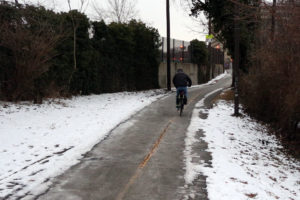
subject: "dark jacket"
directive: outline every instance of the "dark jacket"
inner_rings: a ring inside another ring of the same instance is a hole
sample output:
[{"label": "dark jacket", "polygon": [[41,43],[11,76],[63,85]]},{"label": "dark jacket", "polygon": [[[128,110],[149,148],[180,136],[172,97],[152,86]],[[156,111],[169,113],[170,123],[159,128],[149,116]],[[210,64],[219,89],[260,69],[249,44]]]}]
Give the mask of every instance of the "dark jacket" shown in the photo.
[{"label": "dark jacket", "polygon": [[192,84],[192,82],[189,76],[182,72],[179,72],[178,74],[177,72],[173,78],[173,83],[176,88],[179,87],[185,87],[189,86],[189,88]]}]

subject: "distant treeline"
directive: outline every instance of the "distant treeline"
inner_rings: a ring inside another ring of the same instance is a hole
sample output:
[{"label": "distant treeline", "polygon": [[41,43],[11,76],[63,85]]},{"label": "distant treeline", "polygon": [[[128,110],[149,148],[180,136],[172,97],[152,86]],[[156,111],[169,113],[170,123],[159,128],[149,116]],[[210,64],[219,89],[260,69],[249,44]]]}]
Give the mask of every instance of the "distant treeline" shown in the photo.
[{"label": "distant treeline", "polygon": [[0,99],[9,101],[32,100],[39,102],[45,97],[54,97],[75,94],[85,94],[122,91],[143,90],[158,87],[159,47],[159,35],[157,30],[135,20],[125,24],[117,23],[106,24],[102,21],[90,21],[86,15],[75,10],[68,12],[57,13],[39,6],[17,5],[1,2],[0,7]]}]

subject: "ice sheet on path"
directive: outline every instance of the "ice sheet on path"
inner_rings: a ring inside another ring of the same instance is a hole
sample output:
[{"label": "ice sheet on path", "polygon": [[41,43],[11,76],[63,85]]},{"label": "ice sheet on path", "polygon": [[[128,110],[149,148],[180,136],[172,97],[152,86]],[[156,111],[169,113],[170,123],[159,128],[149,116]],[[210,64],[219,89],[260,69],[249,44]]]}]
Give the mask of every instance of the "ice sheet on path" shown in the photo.
[{"label": "ice sheet on path", "polygon": [[8,199],[15,199],[26,194],[27,197],[38,194],[47,188],[51,183],[51,179],[78,162],[82,155],[88,151],[108,134],[110,130],[136,112],[164,95],[163,90],[154,90],[145,92],[129,92],[76,97],[70,100],[62,100],[58,103],[45,102],[43,105],[15,104],[0,102],[0,199],[8,195]]},{"label": "ice sheet on path", "polygon": [[[232,116],[234,106],[224,101],[220,101],[217,106],[210,110],[206,110],[203,106],[203,100],[196,105],[193,114],[191,123],[188,129],[186,140],[185,157],[186,169],[185,180],[187,185],[192,185],[200,174],[207,176],[207,185],[208,195],[210,200],[226,200],[261,199],[259,200],[288,199],[293,200],[300,199],[300,162],[286,156],[282,151],[283,147],[279,143],[274,136],[268,134],[267,129],[247,116],[243,112],[243,117],[236,118]],[[212,156],[212,166],[210,167],[207,163],[195,161],[198,155],[192,148],[198,145],[201,139],[208,143],[208,151]],[[200,112],[208,115],[207,119],[202,119],[198,117]],[[200,138],[198,132],[201,128],[204,132],[204,137]]]},{"label": "ice sheet on path", "polygon": [[225,77],[226,76],[231,76],[226,70],[224,73],[219,75],[213,79],[211,80],[207,83],[204,85],[212,85],[219,81],[221,79]]},{"label": "ice sheet on path", "polygon": [[[232,75],[226,71],[225,72],[217,76],[213,79],[206,83],[198,85],[194,83],[193,84],[191,87],[192,88],[201,88],[205,86],[216,84],[219,80],[225,77],[229,77]],[[172,88],[173,91],[177,91],[176,90],[175,86],[174,88]]]}]

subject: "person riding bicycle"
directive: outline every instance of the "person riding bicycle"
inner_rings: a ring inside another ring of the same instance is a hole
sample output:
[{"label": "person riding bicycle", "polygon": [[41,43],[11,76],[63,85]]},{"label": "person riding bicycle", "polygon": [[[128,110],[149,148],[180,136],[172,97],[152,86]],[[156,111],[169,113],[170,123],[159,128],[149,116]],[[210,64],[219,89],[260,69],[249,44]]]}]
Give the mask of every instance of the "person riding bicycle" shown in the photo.
[{"label": "person riding bicycle", "polygon": [[177,72],[173,78],[173,83],[176,88],[177,92],[176,97],[176,107],[179,108],[179,99],[178,97],[180,93],[180,91],[183,91],[184,93],[184,104],[187,104],[187,86],[191,87],[192,83],[191,79],[190,78],[187,74],[184,73],[182,69],[178,69]]}]

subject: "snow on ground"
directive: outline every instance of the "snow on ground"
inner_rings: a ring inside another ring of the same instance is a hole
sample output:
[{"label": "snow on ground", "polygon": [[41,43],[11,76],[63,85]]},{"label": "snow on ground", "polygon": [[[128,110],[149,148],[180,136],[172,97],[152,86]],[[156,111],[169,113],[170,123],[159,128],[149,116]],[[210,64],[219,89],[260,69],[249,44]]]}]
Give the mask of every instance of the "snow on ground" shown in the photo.
[{"label": "snow on ground", "polygon": [[113,128],[126,119],[152,102],[164,96],[163,90],[153,90],[145,92],[130,92],[75,97],[72,99],[55,102],[48,101],[41,105],[34,105],[27,103],[15,104],[0,102],[0,194],[0,198],[15,199],[22,196],[31,197],[38,194],[46,189],[51,183],[51,179],[78,162],[82,158],[83,154],[90,150],[93,146],[101,141]]},{"label": "snow on ground", "polygon": [[[186,169],[185,180],[187,185],[192,185],[199,175],[203,175],[207,176],[207,185],[208,195],[210,200],[244,200],[248,199],[271,200],[275,199],[292,200],[300,199],[300,162],[288,157],[283,152],[283,148],[275,137],[268,134],[267,128],[256,122],[243,113],[243,116],[238,118],[232,116],[234,104],[223,101],[219,101],[215,107],[209,110],[205,109],[202,100],[195,106],[191,123],[188,129],[186,141],[185,155]],[[199,156],[193,148],[199,144],[203,140],[209,145],[207,151],[212,155],[211,163],[198,160]],[[207,115],[207,119],[199,118],[199,113]],[[198,135],[201,128],[204,133],[204,138]],[[191,198],[196,195],[190,194]]]},{"label": "snow on ground", "polygon": [[[231,70],[225,70],[225,72],[219,75],[213,79],[206,83],[199,85],[194,85],[190,87],[192,88],[196,88],[203,87],[209,85],[213,85],[219,81],[221,79],[227,76],[231,76]],[[176,91],[175,87],[174,90]]]},{"label": "snow on ground", "polygon": [[206,85],[212,85],[216,83],[217,82],[219,82],[217,81],[225,77],[226,76],[230,75],[229,72],[226,71],[222,74],[221,74],[213,79],[206,83]]}]

